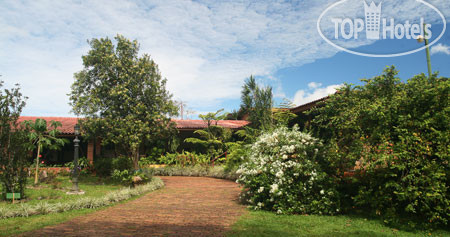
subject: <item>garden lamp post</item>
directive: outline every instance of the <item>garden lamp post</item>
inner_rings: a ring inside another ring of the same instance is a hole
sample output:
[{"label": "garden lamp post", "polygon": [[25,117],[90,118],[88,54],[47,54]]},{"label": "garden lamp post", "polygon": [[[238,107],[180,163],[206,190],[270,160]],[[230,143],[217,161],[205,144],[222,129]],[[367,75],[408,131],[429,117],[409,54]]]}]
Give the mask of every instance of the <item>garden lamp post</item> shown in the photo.
[{"label": "garden lamp post", "polygon": [[78,123],[77,123],[74,128],[75,134],[75,139],[73,140],[74,144],[74,152],[73,171],[73,175],[72,179],[73,185],[72,191],[75,192],[79,192],[78,183],[78,178],[79,170],[78,166],[79,152],[79,145],[80,139],[79,141],[78,136],[80,133],[80,127]]},{"label": "garden lamp post", "polygon": [[426,29],[426,25],[425,22],[423,26],[424,30],[423,35],[418,36],[417,41],[420,43],[425,42],[426,50],[426,54],[428,70],[429,78],[433,77],[432,76],[431,62],[430,55],[430,51],[428,46],[429,42],[426,36],[427,36],[427,34],[425,30]]}]

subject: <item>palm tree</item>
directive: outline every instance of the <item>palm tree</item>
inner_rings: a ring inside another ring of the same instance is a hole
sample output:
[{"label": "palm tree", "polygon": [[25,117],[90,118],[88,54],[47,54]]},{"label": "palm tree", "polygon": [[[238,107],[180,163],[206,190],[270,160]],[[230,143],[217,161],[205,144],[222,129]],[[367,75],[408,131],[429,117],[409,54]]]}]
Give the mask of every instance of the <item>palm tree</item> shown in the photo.
[{"label": "palm tree", "polygon": [[48,129],[46,120],[38,118],[33,122],[32,120],[28,120],[23,122],[24,126],[30,131],[29,135],[29,139],[35,147],[37,145],[36,167],[35,174],[35,179],[34,184],[38,184],[39,165],[39,161],[40,153],[43,148],[58,149],[66,143],[68,142],[67,139],[63,139],[55,137],[61,132],[57,128],[63,125],[59,122],[55,121],[50,121],[50,130]]}]

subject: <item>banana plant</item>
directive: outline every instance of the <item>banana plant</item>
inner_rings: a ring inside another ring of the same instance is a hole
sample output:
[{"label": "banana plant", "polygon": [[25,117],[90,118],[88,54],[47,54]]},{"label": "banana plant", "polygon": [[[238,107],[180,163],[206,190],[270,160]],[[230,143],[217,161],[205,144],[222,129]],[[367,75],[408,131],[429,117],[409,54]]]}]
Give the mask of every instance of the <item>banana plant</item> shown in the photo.
[{"label": "banana plant", "polygon": [[49,126],[47,126],[47,122],[45,119],[37,118],[34,122],[31,120],[24,121],[23,124],[30,132],[29,135],[29,139],[33,146],[37,147],[37,151],[35,173],[35,177],[34,184],[38,184],[39,164],[39,158],[43,148],[48,148],[54,150],[58,149],[68,142],[68,140],[63,138],[56,138],[61,133],[57,128],[63,125],[57,121],[50,121]]}]

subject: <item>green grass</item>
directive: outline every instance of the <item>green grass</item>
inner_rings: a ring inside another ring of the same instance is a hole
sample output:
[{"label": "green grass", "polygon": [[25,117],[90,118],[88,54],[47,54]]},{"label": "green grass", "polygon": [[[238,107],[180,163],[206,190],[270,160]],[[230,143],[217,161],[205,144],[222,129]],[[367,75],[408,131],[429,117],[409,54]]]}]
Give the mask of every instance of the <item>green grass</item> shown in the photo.
[{"label": "green grass", "polygon": [[[101,210],[120,203],[124,203],[138,198],[146,194],[142,194],[120,202],[115,203],[111,205],[95,209],[83,209],[67,211],[62,213],[54,213],[43,215],[36,215],[28,217],[20,217],[4,219],[0,219],[0,236],[8,236],[15,235],[45,227],[45,226],[54,225],[68,221],[79,216],[85,215],[96,211]],[[86,191],[86,195],[65,195],[65,192],[57,190],[56,194],[62,196],[57,199],[35,200],[36,197],[43,197],[51,195],[53,192],[51,185],[41,184],[42,189],[33,189],[28,191],[29,198],[28,203],[32,204],[36,202],[37,203],[41,201],[58,202],[70,201],[78,198],[82,198],[87,196],[92,197],[100,197],[109,192],[120,189],[123,186],[92,176],[85,176],[80,179],[80,186],[82,190]],[[65,187],[72,187],[68,177],[59,177]],[[6,205],[13,206],[15,205],[5,202],[0,205]]]},{"label": "green grass", "polygon": [[398,230],[384,225],[382,221],[376,220],[371,220],[361,217],[348,216],[344,215],[340,216],[318,216],[312,215],[308,216],[294,215],[277,215],[271,212],[259,211],[251,211],[243,216],[234,224],[229,236],[281,236],[285,237],[292,236],[313,236],[317,237],[324,236],[375,236],[379,237],[386,236],[450,236],[450,231],[441,230],[431,231],[415,231],[410,232],[402,230]]},{"label": "green grass", "polygon": [[37,186],[33,186],[33,179],[31,178],[27,180],[27,187],[25,191],[26,198],[22,200],[16,204],[13,204],[9,201],[0,201],[0,207],[9,207],[14,208],[21,202],[31,204],[36,204],[43,201],[51,203],[65,202],[85,197],[100,197],[109,192],[120,189],[121,185],[111,181],[97,177],[88,175],[84,175],[79,177],[79,188],[87,193],[83,195],[67,195],[66,192],[70,190],[72,186],[69,176],[58,176],[52,180],[46,183],[42,182]]},{"label": "green grass", "polygon": [[112,205],[95,209],[84,209],[68,211],[63,213],[55,213],[44,215],[39,215],[27,217],[21,217],[5,219],[0,219],[0,236],[6,236],[17,235],[26,232],[46,227],[47,226],[54,225],[68,221],[79,216],[85,215],[99,210],[105,209],[111,206],[137,199],[146,194],[141,194],[143,195],[136,196],[124,201],[116,203]]}]

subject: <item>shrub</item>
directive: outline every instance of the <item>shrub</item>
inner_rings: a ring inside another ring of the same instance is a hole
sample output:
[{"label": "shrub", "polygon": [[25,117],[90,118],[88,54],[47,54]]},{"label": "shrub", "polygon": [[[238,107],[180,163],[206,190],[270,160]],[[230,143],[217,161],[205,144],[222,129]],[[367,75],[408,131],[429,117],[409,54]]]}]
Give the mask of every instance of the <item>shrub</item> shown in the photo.
[{"label": "shrub", "polygon": [[246,161],[249,155],[250,147],[251,146],[246,145],[242,145],[240,146],[236,146],[236,148],[232,149],[230,153],[228,155],[225,162],[225,171],[236,171],[240,165]]},{"label": "shrub", "polygon": [[112,159],[110,158],[98,158],[94,159],[94,168],[96,172],[97,175],[105,177],[110,176],[112,172]]},{"label": "shrub", "polygon": [[397,71],[392,67],[386,69],[381,76],[362,80],[366,84],[359,86],[347,85],[334,94],[322,105],[311,111],[310,115],[316,115],[310,124],[320,137],[327,141],[329,148],[329,157],[333,157],[333,167],[342,174],[347,169],[353,169],[356,162],[359,173],[354,184],[357,194],[353,195],[354,205],[382,217],[389,223],[407,220],[411,226],[418,225],[447,225],[450,218],[450,175],[449,156],[450,132],[450,109],[449,102],[450,82],[449,78],[438,78],[436,74],[430,78],[423,74],[415,76],[403,84],[397,76]]},{"label": "shrub", "polygon": [[133,162],[131,158],[127,157],[117,157],[112,159],[112,170],[118,170],[122,171],[127,170],[132,170],[133,168]]},{"label": "shrub", "polygon": [[[78,166],[81,172],[81,173],[85,174],[90,172],[91,170],[92,172],[92,168],[87,158],[85,157],[80,157],[78,160]],[[73,160],[64,164],[65,167],[69,167],[70,170],[73,170],[74,166]]]},{"label": "shrub", "polygon": [[117,170],[114,170],[111,177],[116,181],[122,183],[122,184],[131,186],[132,185],[142,184],[147,182],[152,179],[152,171],[150,170],[139,170],[135,171],[125,170],[121,171],[116,169]]},{"label": "shrub", "polygon": [[339,212],[339,207],[338,194],[328,175],[322,171],[322,166],[317,162],[320,157],[320,152],[321,144],[319,140],[305,133],[299,132],[297,125],[291,130],[285,127],[281,127],[260,136],[252,146],[248,162],[244,163],[237,172],[240,176],[237,182],[244,185],[244,197],[255,210],[260,209],[272,211],[279,213],[320,214],[334,214]]},{"label": "shrub", "polygon": [[184,167],[178,166],[169,166],[151,169],[154,175],[163,176],[187,176],[204,177],[208,177],[224,179],[235,181],[239,176],[233,171],[227,171],[221,166],[213,166],[215,167],[207,166],[203,166],[197,165],[195,166],[188,166]]},{"label": "shrub", "polygon": [[209,165],[211,157],[205,154],[197,154],[193,152],[190,152],[184,151],[181,153],[173,153],[175,154],[168,153],[164,156],[159,157],[159,161],[161,164],[172,165],[186,166],[201,165]]}]

